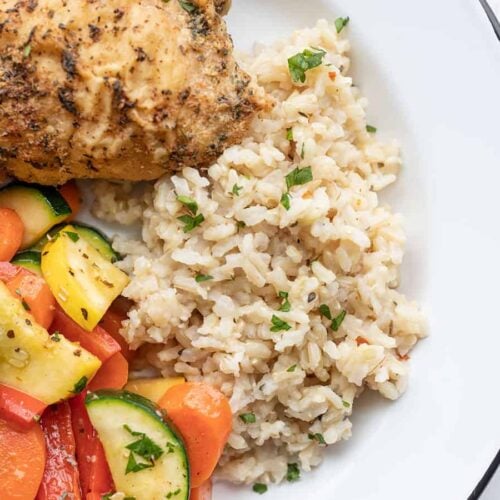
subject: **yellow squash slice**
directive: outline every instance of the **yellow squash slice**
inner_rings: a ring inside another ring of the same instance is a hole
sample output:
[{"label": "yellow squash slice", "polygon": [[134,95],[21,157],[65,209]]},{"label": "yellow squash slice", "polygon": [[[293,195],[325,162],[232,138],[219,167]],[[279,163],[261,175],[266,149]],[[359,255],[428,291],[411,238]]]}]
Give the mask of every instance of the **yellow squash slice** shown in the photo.
[{"label": "yellow squash slice", "polygon": [[126,391],[138,394],[156,403],[161,399],[169,388],[184,383],[185,379],[182,377],[173,377],[169,378],[134,379],[128,382],[124,389]]},{"label": "yellow squash slice", "polygon": [[80,237],[73,226],[68,225],[58,233],[56,237],[47,243],[42,250],[41,267],[42,273],[57,301],[64,311],[77,323],[89,332],[97,325],[115,298],[119,296],[128,283],[128,276],[102,256],[99,252],[84,239]]},{"label": "yellow squash slice", "polygon": [[83,389],[101,365],[100,360],[82,348],[59,335],[50,336],[44,328],[35,323],[33,318],[24,308],[20,300],[14,297],[4,284],[0,281],[0,382],[30,395],[49,405],[72,396]]}]

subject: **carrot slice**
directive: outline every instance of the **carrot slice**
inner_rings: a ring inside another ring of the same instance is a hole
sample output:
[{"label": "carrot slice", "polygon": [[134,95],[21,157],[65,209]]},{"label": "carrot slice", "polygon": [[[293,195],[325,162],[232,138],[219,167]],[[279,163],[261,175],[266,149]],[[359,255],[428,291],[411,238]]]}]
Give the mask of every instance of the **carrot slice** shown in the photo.
[{"label": "carrot slice", "polygon": [[215,388],[205,383],[185,383],[169,388],[159,403],[160,407],[166,410],[167,416],[181,433],[187,448],[191,474],[191,486],[195,488],[200,487],[212,474],[217,464],[232,428],[232,412],[227,398]]},{"label": "carrot slice", "polygon": [[49,287],[43,278],[23,268],[19,268],[15,276],[4,283],[13,295],[21,300],[26,310],[31,313],[37,323],[47,329],[50,325],[54,317],[55,305],[55,299]]},{"label": "carrot slice", "polygon": [[75,220],[74,219],[80,210],[82,202],[82,198],[79,190],[75,182],[76,181],[70,181],[65,184],[59,187],[59,192],[63,197],[70,207],[72,212],[70,216],[65,220],[67,221]]},{"label": "carrot slice", "polygon": [[70,407],[67,401],[48,408],[44,413],[40,422],[44,433],[47,452],[47,458],[42,481],[35,500],[50,500],[64,498],[70,498],[74,500],[81,500],[78,470],[75,455],[75,439],[73,434]]},{"label": "carrot slice", "polygon": [[97,495],[98,500],[100,500],[102,495],[114,491],[114,486],[108,464],[106,460],[104,450],[95,430],[91,423],[84,403],[86,392],[71,399],[69,402],[71,409],[73,430],[76,443],[76,456],[78,464],[79,473],[82,496],[89,499],[89,495]]},{"label": "carrot slice", "polygon": [[90,391],[95,391],[101,389],[122,389],[128,381],[128,363],[124,356],[120,353],[116,353],[106,361],[103,364],[94,377],[87,386]]},{"label": "carrot slice", "polygon": [[0,418],[5,420],[17,428],[24,430],[34,426],[36,421],[38,421],[47,405],[43,402],[25,393],[13,388],[0,384]]},{"label": "carrot slice", "polygon": [[70,341],[77,342],[85,349],[93,354],[104,362],[112,356],[120,351],[120,345],[102,328],[99,325],[90,332],[85,330],[71,319],[66,314],[59,306],[56,306],[54,319],[50,327],[50,332],[59,332]]},{"label": "carrot slice", "polygon": [[0,261],[8,261],[12,259],[19,249],[21,245],[24,233],[24,225],[21,219],[14,210],[7,208],[0,208]]},{"label": "carrot slice", "polygon": [[212,483],[211,479],[206,480],[200,487],[191,489],[189,500],[212,500]]},{"label": "carrot slice", "polygon": [[11,500],[26,500],[35,498],[44,472],[46,453],[43,432],[38,424],[34,426],[27,432],[21,432],[14,429],[4,420],[0,420],[0,458],[1,498]]},{"label": "carrot slice", "polygon": [[135,355],[135,351],[132,351],[129,347],[129,345],[125,339],[120,333],[121,326],[123,321],[128,318],[127,313],[116,308],[115,308],[114,303],[101,320],[100,325],[121,347],[121,352],[126,359],[130,362],[132,361]]}]

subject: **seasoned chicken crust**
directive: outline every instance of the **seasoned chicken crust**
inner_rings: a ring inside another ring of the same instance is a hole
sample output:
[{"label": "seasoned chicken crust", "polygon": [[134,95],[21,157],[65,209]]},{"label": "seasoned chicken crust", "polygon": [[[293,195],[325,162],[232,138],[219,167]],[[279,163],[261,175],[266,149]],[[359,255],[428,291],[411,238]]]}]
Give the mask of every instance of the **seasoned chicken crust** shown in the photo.
[{"label": "seasoned chicken crust", "polygon": [[240,140],[257,112],[268,105],[265,95],[238,66],[232,55],[232,43],[219,12],[225,12],[230,3],[226,0],[169,1],[157,0],[139,0],[132,2],[117,0],[2,0],[0,5],[0,163],[9,174],[26,181],[47,184],[60,184],[71,178],[98,178],[132,180],[154,179],[169,171],[183,166],[206,167],[225,149]]}]

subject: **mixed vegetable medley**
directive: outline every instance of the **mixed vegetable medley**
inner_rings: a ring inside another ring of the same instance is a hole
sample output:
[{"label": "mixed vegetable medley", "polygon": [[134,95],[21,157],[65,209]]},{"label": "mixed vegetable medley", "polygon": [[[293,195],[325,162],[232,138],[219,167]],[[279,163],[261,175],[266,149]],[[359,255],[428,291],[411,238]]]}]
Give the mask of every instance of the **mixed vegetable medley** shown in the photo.
[{"label": "mixed vegetable medley", "polygon": [[73,500],[136,499],[209,500],[211,496],[211,477],[231,430],[231,409],[225,396],[207,384],[186,382],[183,378],[129,379],[129,365],[135,356],[119,332],[127,311],[126,302],[119,298],[129,279],[114,263],[120,259],[104,235],[97,230],[74,220],[80,208],[80,196],[76,184],[69,183],[59,188],[13,183],[0,190],[0,472],[3,499]]}]

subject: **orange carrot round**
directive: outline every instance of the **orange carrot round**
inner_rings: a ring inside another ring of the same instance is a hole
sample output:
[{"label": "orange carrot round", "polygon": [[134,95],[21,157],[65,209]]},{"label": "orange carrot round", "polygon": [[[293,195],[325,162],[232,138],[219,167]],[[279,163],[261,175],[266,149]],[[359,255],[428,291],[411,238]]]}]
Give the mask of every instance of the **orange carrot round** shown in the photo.
[{"label": "orange carrot round", "polygon": [[128,363],[124,356],[119,351],[103,363],[103,364],[94,377],[87,386],[90,391],[95,391],[101,389],[122,389],[128,381]]},{"label": "orange carrot round", "polygon": [[160,407],[166,410],[167,416],[181,434],[186,445],[191,474],[191,484],[192,488],[200,487],[212,474],[221,455],[232,428],[232,414],[228,399],[219,391],[206,383],[184,383],[170,388],[159,402]]},{"label": "orange carrot round", "polygon": [[212,483],[211,478],[203,483],[200,487],[191,489],[190,493],[189,500],[212,500]]},{"label": "orange carrot round", "polygon": [[76,181],[70,181],[58,188],[60,193],[71,208],[72,214],[65,220],[69,221],[74,220],[81,208],[82,200],[80,192],[75,182]]},{"label": "orange carrot round", "polygon": [[19,432],[9,427],[5,420],[0,420],[0,461],[1,497],[10,500],[23,500],[35,498],[44,473],[46,454],[43,432],[38,424],[26,432]]},{"label": "orange carrot round", "polygon": [[19,269],[18,273],[11,279],[6,281],[6,285],[14,296],[21,300],[26,310],[33,315],[36,322],[47,329],[54,319],[56,301],[48,285],[42,277],[34,274],[25,269]]},{"label": "orange carrot round", "polygon": [[21,219],[14,210],[7,208],[0,208],[0,261],[10,261],[18,251],[21,245],[24,233],[24,225]]}]

